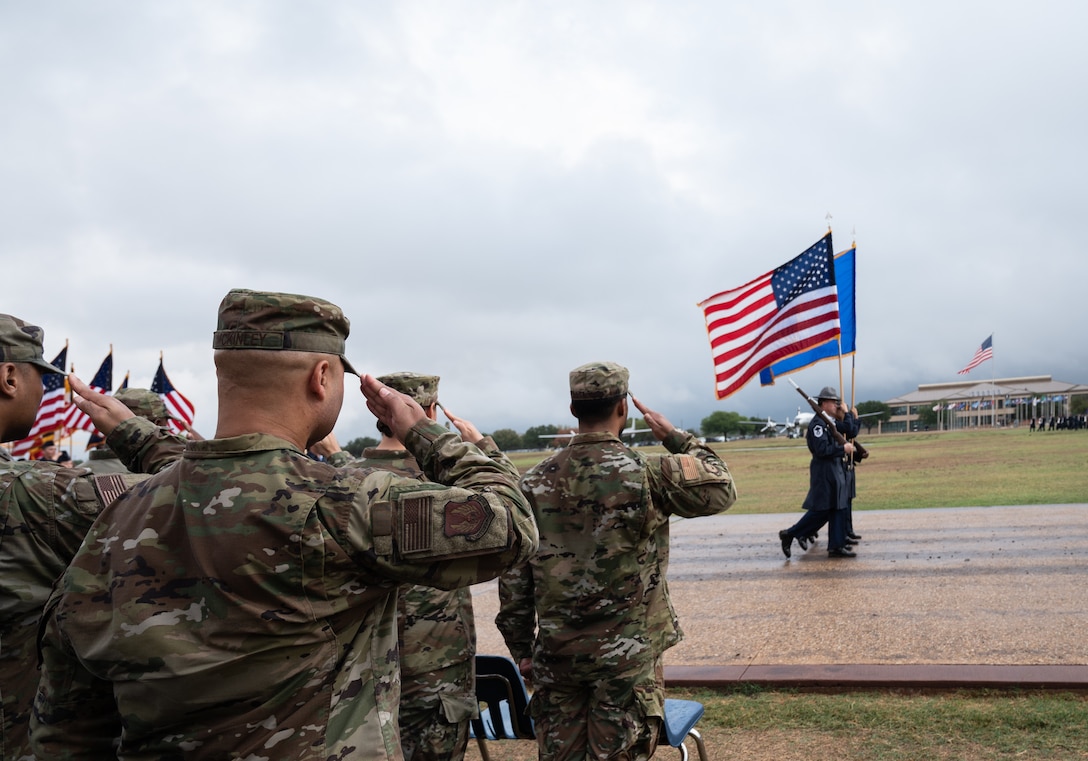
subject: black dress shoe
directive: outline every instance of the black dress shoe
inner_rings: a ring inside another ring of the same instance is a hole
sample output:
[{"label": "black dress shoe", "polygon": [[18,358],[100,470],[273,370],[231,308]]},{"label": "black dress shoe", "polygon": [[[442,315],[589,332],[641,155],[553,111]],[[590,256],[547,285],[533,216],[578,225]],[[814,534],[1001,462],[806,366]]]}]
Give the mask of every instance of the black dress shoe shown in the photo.
[{"label": "black dress shoe", "polygon": [[829,557],[856,557],[856,553],[846,547],[838,549],[831,549],[828,553]]},{"label": "black dress shoe", "polygon": [[809,542],[808,538],[804,537],[798,537],[797,542],[800,547],[803,551],[807,551],[809,546]]},{"label": "black dress shoe", "polygon": [[791,558],[791,546],[793,538],[787,531],[783,530],[779,532],[779,536],[781,543],[782,550],[787,558]]},{"label": "black dress shoe", "polygon": [[861,540],[861,536],[851,532],[847,534],[847,537],[852,540],[857,541]]}]

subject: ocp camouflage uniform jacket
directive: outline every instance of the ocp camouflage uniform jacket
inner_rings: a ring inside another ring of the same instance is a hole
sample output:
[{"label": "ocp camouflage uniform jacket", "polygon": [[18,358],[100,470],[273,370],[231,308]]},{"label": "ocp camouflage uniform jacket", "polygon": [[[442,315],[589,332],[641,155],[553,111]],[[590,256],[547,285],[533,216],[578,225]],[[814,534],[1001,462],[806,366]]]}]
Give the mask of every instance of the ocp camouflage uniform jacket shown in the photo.
[{"label": "ocp camouflage uniform jacket", "polygon": [[[182,460],[133,489],[102,514],[54,594],[43,642],[44,668],[32,726],[33,746],[49,758],[115,757],[109,746],[120,736],[119,759],[401,759],[397,723],[396,588],[400,581],[455,588],[492,578],[534,552],[538,538],[529,508],[509,471],[436,423],[420,423],[408,433],[406,445],[436,484],[404,479],[388,472],[336,467],[313,460],[289,442],[264,434],[188,442]],[[109,442],[127,464],[154,453],[154,441],[164,434],[147,421],[132,419]]]},{"label": "ocp camouflage uniform jacket", "polygon": [[727,466],[713,451],[690,434],[676,430],[663,441],[670,455],[641,455],[610,433],[577,434],[566,448],[530,469],[519,484],[531,503],[540,534],[540,549],[528,562],[500,578],[500,611],[495,621],[515,659],[532,657],[534,681],[540,684],[591,683],[597,679],[652,674],[655,661],[683,636],[668,594],[666,575],[669,558],[669,516],[695,517],[723,512],[735,502],[736,492]]},{"label": "ocp camouflage uniform jacket", "polygon": [[0,691],[3,719],[0,735],[0,759],[30,758],[28,721],[38,681],[36,644],[39,618],[54,584],[78,549],[86,533],[104,505],[145,475],[97,479],[84,468],[66,468],[48,461],[14,461],[7,450],[0,449]]},{"label": "ocp camouflage uniform jacket", "polygon": [[[431,673],[439,669],[467,661],[475,656],[475,631],[471,591],[466,587],[450,590],[441,590],[422,585],[401,585],[398,595],[398,624],[401,674],[405,677]],[[368,448],[355,466],[387,470],[409,478],[426,479],[413,457],[405,450],[387,450]],[[521,474],[488,436],[476,445],[486,454],[507,467],[515,479]]]}]

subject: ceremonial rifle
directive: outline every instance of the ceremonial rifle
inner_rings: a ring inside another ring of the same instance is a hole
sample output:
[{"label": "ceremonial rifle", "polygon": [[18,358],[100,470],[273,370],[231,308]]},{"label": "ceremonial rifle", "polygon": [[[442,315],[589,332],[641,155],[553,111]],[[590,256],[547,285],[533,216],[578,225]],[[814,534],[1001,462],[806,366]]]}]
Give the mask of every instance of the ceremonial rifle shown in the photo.
[{"label": "ceremonial rifle", "polygon": [[[791,378],[786,378],[790,383],[809,404],[816,415],[821,417],[826,421],[833,436],[839,444],[846,444],[846,437],[839,431],[836,425],[836,421],[824,410],[820,406],[818,401],[805,393]],[[853,441],[854,451],[857,460],[863,460],[869,456],[868,452],[857,440]]]}]

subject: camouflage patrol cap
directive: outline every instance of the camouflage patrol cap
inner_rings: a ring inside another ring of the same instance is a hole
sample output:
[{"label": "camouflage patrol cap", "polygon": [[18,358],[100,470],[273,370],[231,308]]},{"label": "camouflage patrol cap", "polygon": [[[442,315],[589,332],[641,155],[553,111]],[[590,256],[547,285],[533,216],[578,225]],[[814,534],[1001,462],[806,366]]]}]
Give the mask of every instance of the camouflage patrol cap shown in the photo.
[{"label": "camouflage patrol cap", "polygon": [[125,388],[117,391],[113,396],[120,401],[137,416],[153,421],[164,420],[169,420],[171,417],[164,401],[156,394],[146,389],[134,388]]},{"label": "camouflage patrol cap", "polygon": [[581,366],[571,371],[569,376],[571,397],[572,401],[609,399],[622,397],[628,393],[629,370],[615,362],[593,362]]},{"label": "camouflage patrol cap", "polygon": [[0,362],[12,362],[32,364],[45,374],[57,374],[62,372],[43,358],[44,329],[7,314],[0,314]]},{"label": "camouflage patrol cap", "polygon": [[842,401],[837,391],[834,387],[827,386],[822,388],[817,398],[818,401],[829,400],[838,402]]},{"label": "camouflage patrol cap", "polygon": [[438,393],[438,384],[441,377],[434,375],[426,375],[409,372],[399,372],[377,377],[380,382],[399,392],[411,396],[421,407],[427,407],[437,401]]},{"label": "camouflage patrol cap", "polygon": [[225,296],[219,307],[218,326],[213,338],[213,348],[219,350],[255,349],[260,350],[311,352],[334,354],[340,357],[347,372],[358,375],[345,356],[345,340],[349,333],[349,321],[340,308],[329,302],[319,298],[293,294],[234,289]]}]

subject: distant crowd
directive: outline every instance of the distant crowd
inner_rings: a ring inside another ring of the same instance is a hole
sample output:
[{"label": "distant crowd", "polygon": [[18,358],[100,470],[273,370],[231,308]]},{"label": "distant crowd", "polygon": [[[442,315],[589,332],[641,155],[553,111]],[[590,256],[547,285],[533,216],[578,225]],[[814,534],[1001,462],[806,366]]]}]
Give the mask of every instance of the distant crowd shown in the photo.
[{"label": "distant crowd", "polygon": [[1065,416],[1056,416],[1032,418],[1030,422],[1030,431],[1079,430],[1084,429],[1088,420],[1088,415],[1082,414],[1081,415]]}]

